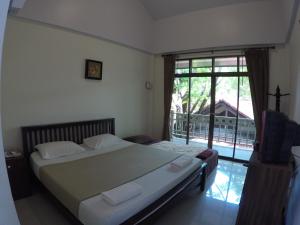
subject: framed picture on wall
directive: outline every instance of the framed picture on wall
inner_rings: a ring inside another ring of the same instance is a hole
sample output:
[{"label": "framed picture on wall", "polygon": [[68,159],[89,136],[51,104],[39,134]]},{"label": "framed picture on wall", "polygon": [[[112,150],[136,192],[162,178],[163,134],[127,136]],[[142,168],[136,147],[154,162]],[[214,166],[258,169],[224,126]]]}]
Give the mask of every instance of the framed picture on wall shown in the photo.
[{"label": "framed picture on wall", "polygon": [[88,79],[98,80],[102,80],[102,68],[103,66],[101,61],[97,61],[89,59],[86,59],[85,68],[85,78]]}]

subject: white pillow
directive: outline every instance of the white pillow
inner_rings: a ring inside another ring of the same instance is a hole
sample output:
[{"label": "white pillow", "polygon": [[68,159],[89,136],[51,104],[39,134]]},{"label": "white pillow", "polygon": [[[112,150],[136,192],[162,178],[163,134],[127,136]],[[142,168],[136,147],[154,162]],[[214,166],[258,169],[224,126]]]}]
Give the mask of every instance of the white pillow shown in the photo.
[{"label": "white pillow", "polygon": [[293,157],[294,155],[295,163],[297,168],[300,167],[300,146],[293,146],[291,152],[292,150]]},{"label": "white pillow", "polygon": [[101,149],[112,146],[116,144],[117,144],[123,140],[120,138],[111,134],[101,134],[103,135],[99,135],[84,139],[83,142],[86,145],[90,148],[99,150],[100,149]]},{"label": "white pillow", "polygon": [[80,153],[84,151],[85,151],[85,149],[73,142],[69,141],[60,141],[58,142],[50,142],[42,144],[36,145],[35,147],[39,152],[42,158],[45,159],[52,159],[61,157],[74,154]]}]

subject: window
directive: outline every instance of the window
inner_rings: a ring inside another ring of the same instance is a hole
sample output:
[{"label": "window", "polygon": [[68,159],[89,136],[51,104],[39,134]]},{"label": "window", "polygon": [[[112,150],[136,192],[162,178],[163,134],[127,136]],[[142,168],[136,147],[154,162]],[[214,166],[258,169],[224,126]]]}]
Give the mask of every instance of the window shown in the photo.
[{"label": "window", "polygon": [[196,59],[192,60],[192,73],[211,73],[212,71],[212,59]]},{"label": "window", "polygon": [[214,71],[217,72],[238,72],[237,63],[237,57],[228,57],[224,58],[215,58],[215,66]]},{"label": "window", "polygon": [[244,56],[231,56],[229,57],[219,57],[201,58],[189,59],[177,60],[175,66],[175,74],[179,76],[191,76],[191,74],[195,74],[201,75],[201,74],[224,73],[247,73],[248,71],[247,72],[246,60]]},{"label": "window", "polygon": [[179,60],[181,61],[176,61],[176,63],[175,68],[176,66],[175,73],[178,74],[185,74],[189,73],[189,61],[187,60]]}]

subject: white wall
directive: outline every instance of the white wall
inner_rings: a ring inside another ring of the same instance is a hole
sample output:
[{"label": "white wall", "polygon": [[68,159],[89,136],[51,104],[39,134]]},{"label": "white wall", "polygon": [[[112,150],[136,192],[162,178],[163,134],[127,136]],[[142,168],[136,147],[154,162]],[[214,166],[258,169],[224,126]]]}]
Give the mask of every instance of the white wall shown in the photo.
[{"label": "white wall", "polygon": [[299,1],[297,0],[281,0],[283,16],[283,19],[286,29],[288,29],[292,18],[293,8],[296,1]]},{"label": "white wall", "polygon": [[[116,135],[123,136],[147,133],[148,127],[150,92],[144,86],[146,80],[150,79],[152,67],[152,56],[145,53],[122,46],[83,35],[10,17],[8,23],[4,46],[2,95],[4,141],[5,147],[21,147],[21,138],[20,127],[30,125],[85,120],[112,117],[116,118]],[[103,61],[103,81],[84,80],[84,63],[87,58]]]},{"label": "white wall", "polygon": [[[289,49],[282,47],[278,47],[274,50],[270,50],[270,73],[269,92],[274,93],[277,86],[279,84],[281,89],[284,94],[290,92],[290,80],[291,82],[289,67]],[[154,137],[161,138],[163,126],[164,103],[163,99],[164,93],[163,89],[164,87],[164,69],[163,58],[160,56],[156,56],[154,60],[155,66],[153,82],[154,82],[154,87],[152,92],[153,96],[154,102],[152,110],[153,126],[152,134]],[[281,111],[289,115],[290,97],[283,97],[281,103]],[[275,98],[270,96],[269,101],[269,108],[275,110]]]},{"label": "white wall", "polygon": [[216,47],[233,46],[259,44],[283,43],[285,39],[286,31],[285,25],[283,21],[282,11],[280,2],[276,1],[260,1],[255,2],[239,4],[203,10],[165,19],[160,20],[155,23],[154,52],[160,53]]},{"label": "white wall", "polygon": [[[0,123],[0,225],[19,225],[19,223],[18,219],[12,198],[8,179],[6,166],[3,148],[1,122]],[[0,70],[1,68],[2,48],[4,32],[5,29],[7,13],[9,2],[8,0],[4,0],[0,1]],[[1,78],[0,82],[2,82]]]},{"label": "white wall", "polygon": [[[290,74],[290,66],[289,64],[290,60],[289,53],[289,49],[286,47],[276,47],[276,49],[274,50],[270,50],[270,73],[269,92],[271,93],[275,93],[277,85],[279,85],[282,93],[289,93],[290,91],[290,85],[291,81]],[[286,96],[281,98],[281,111],[285,113],[287,115],[289,115],[290,96]],[[276,100],[275,102],[275,97],[270,96],[269,99],[269,108],[273,110],[275,110]]]},{"label": "white wall", "polygon": [[298,13],[295,25],[292,33],[291,40],[289,44],[290,54],[290,61],[291,83],[291,90],[290,111],[290,116],[299,123],[300,123],[300,74],[300,26],[299,22],[300,18],[300,9],[298,9]]},{"label": "white wall", "polygon": [[291,42],[290,41],[291,36],[294,26],[295,18],[297,15],[298,9],[300,2],[300,0],[279,0],[281,1],[283,17],[283,21],[285,25],[286,29],[286,38],[285,43]]},{"label": "white wall", "polygon": [[152,18],[148,15],[143,6],[138,0],[89,0],[88,2],[85,0],[53,0],[49,1],[33,0],[27,0],[23,9],[18,14],[18,16],[66,28],[85,33],[109,40],[146,51],[150,51],[152,40],[152,29],[153,23]]},{"label": "white wall", "polygon": [[162,136],[163,129],[164,99],[164,63],[163,59],[160,55],[156,55],[154,59],[154,66],[153,83],[152,96],[153,100],[152,115],[152,136],[156,138],[161,138]]}]

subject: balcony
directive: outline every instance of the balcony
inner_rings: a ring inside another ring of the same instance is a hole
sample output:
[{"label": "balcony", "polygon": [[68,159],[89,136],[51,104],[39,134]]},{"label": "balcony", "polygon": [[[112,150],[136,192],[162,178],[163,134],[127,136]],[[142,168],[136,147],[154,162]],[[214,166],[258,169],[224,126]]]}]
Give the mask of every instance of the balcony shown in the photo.
[{"label": "balcony", "polygon": [[[213,144],[213,148],[218,151],[221,156],[232,157],[235,138],[236,119],[235,117],[215,116],[214,127]],[[249,160],[253,150],[253,143],[255,140],[256,132],[254,120],[246,118],[239,118],[236,139],[236,145],[235,158],[245,160]],[[189,144],[195,146],[205,147],[207,146],[209,131],[209,115],[191,114],[190,116],[189,135],[190,139]],[[187,125],[187,114],[171,112],[170,127],[171,127],[172,141],[176,143],[182,144],[186,143]]]}]

